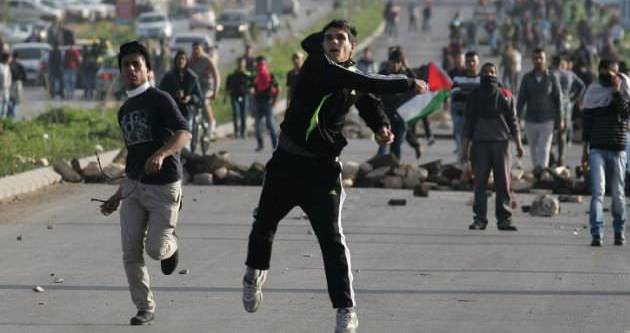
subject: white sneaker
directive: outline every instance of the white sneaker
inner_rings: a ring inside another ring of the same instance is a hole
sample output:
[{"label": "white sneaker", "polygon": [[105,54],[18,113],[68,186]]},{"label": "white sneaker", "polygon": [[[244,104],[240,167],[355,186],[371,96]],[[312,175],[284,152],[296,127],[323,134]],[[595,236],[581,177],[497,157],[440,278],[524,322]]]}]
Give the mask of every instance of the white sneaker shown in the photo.
[{"label": "white sneaker", "polygon": [[257,311],[260,306],[263,297],[262,292],[262,285],[265,283],[267,275],[267,270],[260,270],[249,267],[247,267],[243,280],[243,295],[242,297],[243,305],[246,311],[252,313]]},{"label": "white sneaker", "polygon": [[355,333],[359,325],[358,317],[356,312],[354,308],[338,308],[336,316],[336,326],[335,333]]}]

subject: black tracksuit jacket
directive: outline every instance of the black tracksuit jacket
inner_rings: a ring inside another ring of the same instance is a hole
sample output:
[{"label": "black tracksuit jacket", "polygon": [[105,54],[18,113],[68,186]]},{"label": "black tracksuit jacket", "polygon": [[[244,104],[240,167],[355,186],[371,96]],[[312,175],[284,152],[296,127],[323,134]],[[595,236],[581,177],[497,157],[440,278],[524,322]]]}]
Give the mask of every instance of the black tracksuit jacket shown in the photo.
[{"label": "black tracksuit jacket", "polygon": [[414,80],[403,75],[386,76],[374,74],[365,74],[356,69],[352,60],[340,65],[325,55],[322,47],[323,33],[315,33],[305,39],[301,44],[308,56],[299,74],[297,84],[281,127],[282,133],[288,137],[291,142],[311,153],[323,157],[337,157],[347,142],[342,133],[345,118],[351,106],[356,105],[360,115],[371,129],[376,132],[383,126],[389,124],[381,102],[373,93],[398,93],[413,90]]}]

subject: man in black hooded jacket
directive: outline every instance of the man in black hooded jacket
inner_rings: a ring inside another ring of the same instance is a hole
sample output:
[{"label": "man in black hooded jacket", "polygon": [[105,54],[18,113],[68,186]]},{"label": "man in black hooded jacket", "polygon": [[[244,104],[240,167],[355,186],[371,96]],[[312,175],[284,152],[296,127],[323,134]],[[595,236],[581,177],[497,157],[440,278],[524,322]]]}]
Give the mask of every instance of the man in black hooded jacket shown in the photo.
[{"label": "man in black hooded jacket", "polygon": [[[178,50],[174,58],[174,64],[173,69],[167,72],[162,79],[159,86],[160,89],[170,94],[176,102],[177,106],[184,117],[188,122],[189,131],[192,131],[193,123],[196,111],[195,106],[200,104],[202,99],[200,89],[198,77],[188,66],[188,58],[184,50]],[[191,141],[189,149],[194,153],[194,143]]]},{"label": "man in black hooded jacket", "polygon": [[511,92],[501,87],[497,80],[497,70],[495,65],[491,63],[485,63],[482,68],[480,86],[471,92],[467,100],[464,116],[463,137],[464,135],[463,160],[468,161],[472,157],[471,164],[475,179],[474,190],[474,222],[469,226],[469,230],[485,230],[487,223],[487,191],[490,172],[493,172],[496,195],[496,210],[497,226],[499,230],[512,231],[518,230],[511,222],[510,196],[511,170],[509,140],[514,139],[519,159],[523,156],[523,148],[514,103]]},{"label": "man in black hooded jacket", "polygon": [[336,332],[355,332],[358,322],[356,313],[349,253],[341,227],[340,213],[345,195],[340,179],[341,165],[337,157],[347,142],[342,133],[344,120],[352,105],[357,106],[360,115],[374,132],[378,141],[382,143],[392,143],[393,137],[382,104],[372,93],[395,93],[414,90],[420,94],[426,91],[426,83],[403,76],[386,76],[362,73],[355,68],[351,56],[356,44],[356,30],[348,21],[334,19],[319,32],[308,37],[301,43],[308,56],[300,73],[283,122],[278,147],[266,167],[265,180],[249,241],[245,275],[243,279],[243,304],[247,312],[257,312],[262,300],[261,289],[266,277],[269,266],[273,239],[279,222],[293,207],[300,206],[309,218],[322,250],[329,293],[333,306],[337,311]]}]

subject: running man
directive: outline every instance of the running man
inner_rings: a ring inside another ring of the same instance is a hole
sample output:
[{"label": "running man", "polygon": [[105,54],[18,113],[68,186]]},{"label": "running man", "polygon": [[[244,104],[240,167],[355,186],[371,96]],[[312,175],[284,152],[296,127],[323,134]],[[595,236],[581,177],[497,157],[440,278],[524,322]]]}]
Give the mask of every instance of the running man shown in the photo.
[{"label": "running man", "polygon": [[129,320],[131,325],[146,325],[153,321],[156,307],[149,284],[149,274],[144,261],[143,250],[146,244],[146,252],[152,259],[161,260],[161,271],[167,276],[174,271],[178,262],[178,243],[175,231],[181,200],[181,188],[182,168],[179,152],[191,138],[186,121],[172,97],[165,92],[150,86],[148,76],[151,66],[147,49],[135,41],[121,45],[118,60],[121,77],[126,86],[128,100],[119,108],[118,119],[128,153],[125,172],[126,176],[117,191],[101,207],[101,211],[105,216],[113,213],[118,207],[121,201],[120,220],[124,268],[129,285],[132,300],[139,312]]}]

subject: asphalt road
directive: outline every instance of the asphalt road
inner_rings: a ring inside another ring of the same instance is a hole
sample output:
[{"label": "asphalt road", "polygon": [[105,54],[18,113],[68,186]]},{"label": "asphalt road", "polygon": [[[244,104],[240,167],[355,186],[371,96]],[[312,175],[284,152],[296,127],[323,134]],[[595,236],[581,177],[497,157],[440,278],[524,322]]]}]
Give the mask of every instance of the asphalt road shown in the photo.
[{"label": "asphalt road", "polygon": [[[628,247],[613,247],[609,219],[606,225],[605,247],[591,248],[587,226],[588,197],[583,204],[563,204],[560,215],[553,218],[535,218],[518,211],[513,218],[519,232],[498,232],[491,223],[487,231],[470,231],[466,228],[472,219],[471,192],[431,192],[428,198],[414,198],[410,190],[350,189],[343,210],[343,223],[351,253],[360,322],[360,332],[521,333],[630,332],[630,319],[627,314],[630,303],[630,259]],[[184,208],[178,228],[181,250],[180,269],[190,269],[190,275],[161,276],[158,262],[148,260],[158,308],[151,332],[332,332],[335,316],[327,296],[321,255],[317,243],[299,209],[291,211],[279,227],[262,309],[257,314],[248,314],[241,307],[241,280],[252,213],[261,189],[257,187],[184,186]],[[0,262],[3,268],[0,278],[0,332],[131,332],[126,322],[135,311],[129,297],[122,267],[118,216],[101,217],[90,197],[105,198],[116,189],[108,185],[64,185],[0,208]],[[403,37],[407,49],[427,50],[436,48],[456,7],[435,7],[435,25],[431,39]],[[232,159],[242,164],[268,160],[271,150],[254,153],[255,143],[251,140],[222,140],[212,148],[229,151]],[[376,145],[368,140],[352,140],[342,156],[343,161],[364,161],[376,151]],[[439,158],[452,161],[452,140],[438,140],[421,162]],[[580,147],[576,144],[569,150],[569,164],[577,164]],[[392,198],[407,198],[407,206],[390,207],[385,203]],[[411,150],[404,146],[403,162],[415,163]],[[529,204],[534,195],[518,195],[519,205]],[[378,53],[392,41],[380,39]],[[46,289],[42,294],[31,290],[36,284]],[[64,278],[63,283],[55,283],[55,278]],[[490,199],[489,213],[495,209]]]}]

